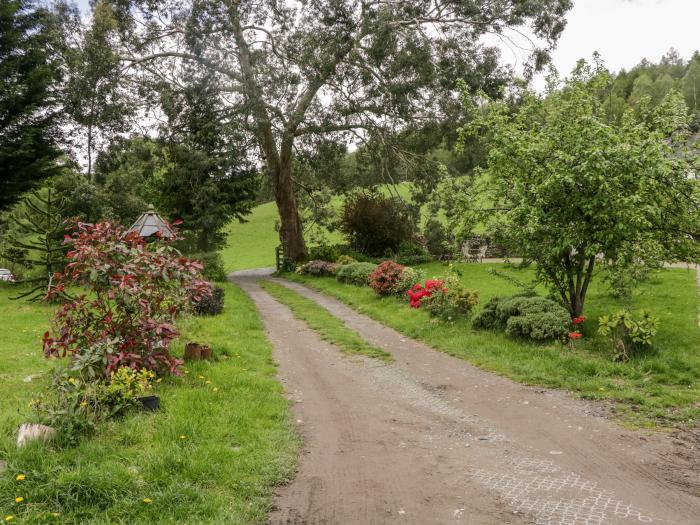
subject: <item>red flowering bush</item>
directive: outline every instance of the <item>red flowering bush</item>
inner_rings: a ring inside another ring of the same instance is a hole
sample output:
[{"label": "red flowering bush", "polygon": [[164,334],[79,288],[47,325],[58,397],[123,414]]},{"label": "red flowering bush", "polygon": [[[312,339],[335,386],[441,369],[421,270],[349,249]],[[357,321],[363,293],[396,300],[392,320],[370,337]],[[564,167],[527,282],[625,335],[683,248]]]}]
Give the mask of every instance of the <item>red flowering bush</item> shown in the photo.
[{"label": "red flowering bush", "polygon": [[431,315],[450,322],[455,320],[459,317],[467,316],[479,301],[477,291],[467,289],[461,283],[458,277],[452,273],[443,279],[427,279],[424,286],[417,284],[408,292],[411,308],[420,308],[423,304]]},{"label": "red flowering bush", "polygon": [[574,327],[574,331],[569,332],[568,336],[570,340],[577,340],[583,338],[583,334],[579,330],[579,326],[585,321],[586,317],[584,316],[580,316],[572,318],[572,323]]},{"label": "red flowering bush", "polygon": [[69,354],[75,360],[97,348],[104,349],[98,357],[106,377],[121,367],[151,370],[160,373],[177,373],[182,361],[171,356],[168,345],[180,334],[173,323],[178,315],[191,309],[202,297],[212,295],[212,286],[203,279],[201,263],[182,257],[172,246],[170,241],[161,240],[148,244],[134,232],[125,234],[122,228],[106,222],[91,225],[77,222],[72,234],[65,237],[65,241],[70,247],[64,272],[53,276],[54,285],[45,299],[50,300],[77,286],[83,288],[84,292],[64,303],[55,313],[53,336],[47,331],[42,339],[45,357],[64,357]]},{"label": "red flowering bush", "polygon": [[378,265],[370,276],[370,285],[378,295],[390,295],[395,293],[400,285],[402,277],[405,267],[391,260],[387,260]]},{"label": "red flowering bush", "polygon": [[433,291],[443,287],[442,281],[435,279],[427,279],[424,286],[418,283],[417,283],[407,292],[410,302],[410,306],[413,308],[420,308],[423,299],[430,297]]}]

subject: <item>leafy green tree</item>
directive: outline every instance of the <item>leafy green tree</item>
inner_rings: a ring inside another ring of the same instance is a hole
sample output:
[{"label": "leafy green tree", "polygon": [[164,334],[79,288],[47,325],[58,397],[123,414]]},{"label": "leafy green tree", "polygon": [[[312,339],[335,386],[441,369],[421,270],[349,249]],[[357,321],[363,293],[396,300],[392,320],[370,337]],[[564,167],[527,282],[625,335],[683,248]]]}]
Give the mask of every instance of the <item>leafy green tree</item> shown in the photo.
[{"label": "leafy green tree", "polygon": [[700,54],[696,54],[691,61],[683,78],[683,91],[686,103],[693,113],[696,115],[700,112]]},{"label": "leafy green tree", "polygon": [[628,110],[620,124],[609,121],[602,110],[599,94],[612,81],[607,72],[599,68],[593,69],[582,61],[560,90],[551,88],[546,98],[528,94],[515,115],[504,102],[489,102],[483,110],[476,107],[467,92],[463,98],[476,120],[461,130],[463,136],[488,135],[490,148],[487,168],[481,173],[481,182],[491,200],[490,211],[464,209],[463,214],[473,213],[483,218],[499,240],[527,259],[536,261],[539,280],[549,284],[574,316],[582,315],[588,289],[599,265],[615,265],[618,270],[641,264],[647,267],[674,260],[696,261],[700,254],[692,235],[700,208],[697,173],[688,166],[693,159],[684,151],[688,142],[688,112],[679,94],[671,91],[659,106],[649,110],[637,121]]},{"label": "leafy green tree", "polygon": [[54,17],[47,9],[37,7],[30,0],[5,0],[0,5],[0,210],[9,207],[25,192],[35,187],[44,179],[58,172],[57,160],[62,153],[57,146],[58,136],[56,105],[57,85],[61,77],[57,49],[60,43]]},{"label": "leafy green tree", "polygon": [[[147,75],[172,84],[180,80],[186,63],[210,74],[217,98],[225,99],[230,116],[256,145],[271,181],[281,220],[280,235],[292,259],[301,259],[307,254],[298,207],[293,166],[301,151],[313,150],[321,136],[328,139],[390,136],[415,123],[443,122],[459,111],[454,93],[456,78],[472,80],[472,87],[488,86],[494,71],[494,51],[485,47],[480,38],[489,32],[509,37],[526,24],[547,49],[554,44],[565,25],[564,14],[571,8],[572,0],[488,0],[427,2],[420,0],[373,1],[365,0],[331,0],[308,2],[241,2],[237,0],[181,2],[177,0],[148,1],[114,2],[124,35],[122,61],[136,81]],[[533,49],[532,68],[540,67],[547,58],[546,49]]]},{"label": "leafy green tree", "polygon": [[65,54],[69,78],[64,90],[64,106],[77,128],[84,131],[88,178],[94,183],[96,179],[94,168],[95,152],[101,136],[112,137],[124,129],[125,120],[133,108],[134,104],[128,91],[121,81],[121,66],[114,41],[117,24],[110,5],[102,0],[93,3],[92,20],[87,28],[80,22],[80,13],[68,13],[64,18],[72,36],[73,45],[68,46]]}]

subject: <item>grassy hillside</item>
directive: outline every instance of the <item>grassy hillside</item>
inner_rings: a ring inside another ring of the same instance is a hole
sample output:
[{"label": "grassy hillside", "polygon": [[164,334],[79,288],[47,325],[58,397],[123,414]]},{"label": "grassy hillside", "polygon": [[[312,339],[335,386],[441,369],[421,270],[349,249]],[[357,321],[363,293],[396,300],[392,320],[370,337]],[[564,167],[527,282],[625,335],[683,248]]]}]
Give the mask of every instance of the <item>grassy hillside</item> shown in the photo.
[{"label": "grassy hillside", "polygon": [[[245,223],[233,222],[228,226],[228,245],[221,252],[225,267],[227,272],[253,268],[272,267],[275,263],[275,247],[279,245],[279,238],[275,226],[279,222],[279,218],[276,205],[273,201],[255,207]],[[396,186],[396,190],[401,197],[407,200],[410,196],[410,186],[407,182]],[[339,233],[329,234],[329,242],[335,243],[343,241]],[[342,198],[338,196],[331,201],[333,206],[339,209],[342,203]],[[384,193],[388,193],[388,189],[383,189]]]}]

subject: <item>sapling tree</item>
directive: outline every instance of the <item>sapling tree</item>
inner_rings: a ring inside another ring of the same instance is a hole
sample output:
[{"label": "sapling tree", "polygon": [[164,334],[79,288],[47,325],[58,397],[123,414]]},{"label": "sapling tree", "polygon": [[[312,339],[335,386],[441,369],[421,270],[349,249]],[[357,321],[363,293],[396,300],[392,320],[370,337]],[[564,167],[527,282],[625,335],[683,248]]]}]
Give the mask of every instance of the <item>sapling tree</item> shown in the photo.
[{"label": "sapling tree", "polygon": [[617,123],[608,121],[598,94],[609,86],[610,78],[602,66],[592,67],[582,61],[569,79],[560,86],[551,85],[545,97],[527,92],[516,112],[504,102],[481,99],[478,108],[466,91],[463,98],[474,120],[461,130],[462,140],[479,134],[489,142],[488,163],[475,185],[465,185],[473,198],[459,199],[463,206],[460,220],[469,215],[484,220],[497,238],[523,257],[536,262],[538,278],[549,285],[576,318],[583,313],[587,293],[598,267],[612,264],[619,271],[636,266],[652,267],[667,261],[698,261],[699,251],[693,237],[700,208],[697,171],[691,165],[695,157],[686,151],[691,143],[687,109],[679,93],[671,92],[653,109],[647,104],[638,119],[630,111]]},{"label": "sapling tree", "polygon": [[50,289],[54,273],[61,270],[65,262],[65,248],[62,243],[65,227],[63,215],[64,203],[52,188],[48,188],[43,191],[31,191],[9,217],[14,226],[14,231],[9,237],[8,249],[2,256],[31,270],[34,272],[18,282],[27,287],[13,299],[29,298],[29,300],[40,300]]}]

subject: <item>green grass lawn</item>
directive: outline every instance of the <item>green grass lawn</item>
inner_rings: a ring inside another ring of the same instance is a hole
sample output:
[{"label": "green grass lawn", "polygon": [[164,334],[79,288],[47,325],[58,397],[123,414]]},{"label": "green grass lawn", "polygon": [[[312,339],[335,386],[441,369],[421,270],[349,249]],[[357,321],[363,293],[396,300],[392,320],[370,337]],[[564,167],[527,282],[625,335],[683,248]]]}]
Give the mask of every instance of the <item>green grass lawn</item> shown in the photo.
[{"label": "green grass lawn", "polygon": [[[410,309],[407,300],[400,298],[378,298],[370,288],[341,284],[331,278],[290,275],[291,279],[304,282],[339,299],[371,317],[449,354],[469,361],[483,368],[526,383],[570,390],[587,398],[612,400],[618,402],[614,405],[621,418],[635,425],[658,425],[683,424],[700,419],[700,328],[697,323],[698,297],[694,271],[667,269],[654,274],[640,288],[633,300],[635,308],[649,308],[660,320],[660,327],[653,348],[627,363],[614,363],[609,342],[596,334],[598,317],[621,308],[620,302],[611,296],[600,275],[593,283],[587,301],[583,331],[586,337],[572,345],[553,344],[535,344],[510,339],[502,333],[472,330],[469,320],[462,320],[452,325],[432,323],[426,311]],[[515,294],[518,290],[515,285],[489,273],[489,268],[495,268],[528,283],[535,276],[532,269],[514,269],[502,264],[457,264],[464,285],[479,290],[482,304],[492,296]],[[438,262],[423,266],[430,276],[440,276],[446,268]]]},{"label": "green grass lawn", "polygon": [[[226,272],[245,269],[271,267],[275,265],[275,249],[279,244],[279,236],[274,225],[279,221],[279,217],[276,204],[272,201],[255,207],[245,223],[234,221],[229,224],[227,232],[227,245],[221,252]],[[410,199],[410,187],[407,183],[397,184],[396,190],[401,197],[406,199]],[[342,242],[342,237],[338,232],[326,233],[328,242],[333,244]],[[343,200],[339,197],[335,197],[332,202],[333,207],[339,209]],[[383,189],[383,193],[387,193],[387,189]]]},{"label": "green grass lawn", "polygon": [[373,358],[377,358],[388,362],[393,360],[390,354],[379,348],[368,343],[358,334],[346,326],[344,322],[313,301],[281,285],[268,281],[259,282],[263,288],[275,298],[289,307],[296,318],[302,320],[312,329],[318,332],[322,339],[336,345],[343,352],[350,355],[362,355]]},{"label": "green grass lawn", "polygon": [[[288,406],[277,380],[270,347],[253,304],[236,286],[226,284],[226,307],[222,315],[210,318],[189,318],[182,323],[183,334],[174,350],[179,355],[186,340],[211,344],[217,359],[211,362],[188,363],[184,377],[165,380],[155,388],[164,409],[155,414],[139,413],[102,425],[97,435],[69,449],[35,444],[24,449],[15,448],[17,426],[33,417],[27,405],[32,393],[46,387],[45,378],[23,383],[23,378],[49,369],[52,364],[41,357],[40,335],[48,327],[50,311],[42,305],[8,301],[8,288],[0,288],[0,315],[3,336],[0,340],[0,460],[7,464],[0,474],[0,519],[14,515],[13,523],[130,524],[150,523],[167,524],[241,524],[264,523],[270,507],[273,488],[293,475],[299,443],[289,419]],[[23,481],[15,480],[18,473],[27,476]],[[25,498],[20,504],[15,502],[16,497]]]}]

